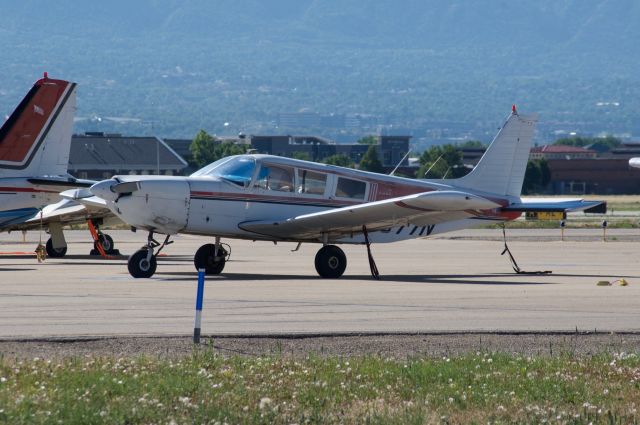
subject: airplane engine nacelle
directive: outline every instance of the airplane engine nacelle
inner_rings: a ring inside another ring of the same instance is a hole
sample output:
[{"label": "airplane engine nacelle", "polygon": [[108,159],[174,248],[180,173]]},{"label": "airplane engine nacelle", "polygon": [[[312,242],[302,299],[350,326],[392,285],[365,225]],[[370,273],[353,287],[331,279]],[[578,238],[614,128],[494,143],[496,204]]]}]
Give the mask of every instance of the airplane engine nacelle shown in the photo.
[{"label": "airplane engine nacelle", "polygon": [[175,234],[184,229],[187,224],[190,195],[189,184],[184,180],[165,178],[159,179],[136,181],[117,183],[109,189],[117,195],[116,199],[109,203],[109,207],[124,221],[131,226],[159,232],[165,234]]}]

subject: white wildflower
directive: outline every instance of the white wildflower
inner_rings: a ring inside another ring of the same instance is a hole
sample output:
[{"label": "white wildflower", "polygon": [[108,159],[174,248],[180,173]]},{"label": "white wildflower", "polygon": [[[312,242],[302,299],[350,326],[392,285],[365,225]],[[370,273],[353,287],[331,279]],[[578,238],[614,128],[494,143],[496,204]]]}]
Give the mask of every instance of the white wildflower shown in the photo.
[{"label": "white wildflower", "polygon": [[263,410],[264,409],[268,407],[272,404],[272,400],[271,399],[267,397],[262,397],[259,403],[259,409]]}]

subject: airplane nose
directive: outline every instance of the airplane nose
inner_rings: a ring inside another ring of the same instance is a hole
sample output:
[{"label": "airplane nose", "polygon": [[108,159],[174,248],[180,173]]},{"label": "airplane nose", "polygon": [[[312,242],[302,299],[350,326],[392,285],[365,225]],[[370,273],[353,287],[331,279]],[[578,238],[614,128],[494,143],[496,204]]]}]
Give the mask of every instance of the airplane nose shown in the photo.
[{"label": "airplane nose", "polygon": [[107,179],[99,182],[91,186],[89,190],[94,195],[105,200],[110,201],[116,201],[119,195],[112,190],[112,187],[119,183],[113,179]]}]

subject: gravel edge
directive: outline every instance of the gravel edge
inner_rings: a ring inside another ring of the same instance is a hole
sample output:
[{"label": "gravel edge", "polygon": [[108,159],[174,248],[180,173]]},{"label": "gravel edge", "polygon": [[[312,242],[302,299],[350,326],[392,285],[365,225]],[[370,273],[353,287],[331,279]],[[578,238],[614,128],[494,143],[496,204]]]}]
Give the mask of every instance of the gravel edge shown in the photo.
[{"label": "gravel edge", "polygon": [[498,333],[441,333],[407,334],[275,335],[238,336],[230,335],[204,335],[198,345],[194,344],[191,336],[133,336],[21,339],[0,339],[0,357],[7,359],[56,359],[86,357],[131,357],[146,356],[169,359],[179,358],[192,355],[197,350],[212,350],[219,355],[248,357],[265,356],[280,356],[298,358],[310,356],[334,356],[345,357],[373,355],[388,358],[445,357],[478,352],[496,352],[513,353],[530,356],[553,356],[565,354],[587,356],[605,353],[640,353],[640,333],[546,333],[542,332],[518,333]]}]

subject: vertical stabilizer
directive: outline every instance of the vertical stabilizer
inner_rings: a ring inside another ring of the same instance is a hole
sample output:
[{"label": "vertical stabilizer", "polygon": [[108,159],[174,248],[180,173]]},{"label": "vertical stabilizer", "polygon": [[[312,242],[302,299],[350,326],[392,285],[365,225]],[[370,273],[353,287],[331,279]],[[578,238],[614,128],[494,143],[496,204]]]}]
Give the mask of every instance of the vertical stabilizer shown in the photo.
[{"label": "vertical stabilizer", "polygon": [[519,115],[514,106],[513,111],[488,148],[474,169],[467,175],[461,178],[450,181],[452,185],[463,188],[509,196],[520,197],[532,141],[534,129],[537,119],[537,114],[527,115]]},{"label": "vertical stabilizer", "polygon": [[18,106],[0,128],[0,176],[5,177],[43,176],[64,175],[67,171],[74,116],[76,108],[76,84],[61,80],[50,79],[46,76],[37,81]]}]

